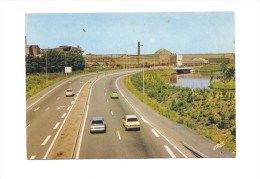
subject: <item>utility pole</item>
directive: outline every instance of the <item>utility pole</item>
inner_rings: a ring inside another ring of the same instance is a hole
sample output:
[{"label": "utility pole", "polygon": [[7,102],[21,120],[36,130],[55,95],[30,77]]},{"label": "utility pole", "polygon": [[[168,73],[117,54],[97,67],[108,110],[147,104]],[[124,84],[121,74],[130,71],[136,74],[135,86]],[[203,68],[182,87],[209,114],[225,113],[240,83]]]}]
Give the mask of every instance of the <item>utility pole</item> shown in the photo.
[{"label": "utility pole", "polygon": [[66,74],[66,78],[67,78],[66,65],[67,67],[66,62],[66,51],[65,53],[65,68],[64,69]]},{"label": "utility pole", "polygon": [[142,57],[143,65],[143,100],[144,98],[144,57]]},{"label": "utility pole", "polygon": [[45,64],[46,66],[45,65],[46,73],[46,84],[47,82],[47,55],[48,49],[46,52]]}]

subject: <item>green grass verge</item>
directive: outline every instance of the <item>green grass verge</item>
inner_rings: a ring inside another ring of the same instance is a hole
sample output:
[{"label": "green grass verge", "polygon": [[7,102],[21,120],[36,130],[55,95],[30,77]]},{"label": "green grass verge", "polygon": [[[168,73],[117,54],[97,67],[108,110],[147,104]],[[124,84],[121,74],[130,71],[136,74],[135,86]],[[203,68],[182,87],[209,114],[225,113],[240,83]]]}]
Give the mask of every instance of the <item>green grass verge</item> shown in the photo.
[{"label": "green grass verge", "polygon": [[[191,90],[187,88],[169,87],[165,83],[172,72],[171,70],[157,70],[155,71],[146,71],[145,76],[145,85],[146,87],[144,97],[142,96],[141,78],[140,74],[131,75],[123,79],[123,83],[128,89],[131,92],[140,100],[154,111],[161,115],[166,117],[173,121],[191,128],[199,134],[208,138],[218,143],[224,142],[225,143],[224,147],[231,151],[236,152],[236,142],[233,135],[231,134],[235,129],[235,112],[234,114],[235,106],[235,91],[209,90]],[[221,125],[224,119],[225,122],[222,129]],[[159,93],[155,92],[159,89]],[[177,110],[171,108],[173,107]]]},{"label": "green grass verge", "polygon": [[46,78],[46,74],[31,74],[26,75],[26,99],[30,98],[44,89],[62,80],[76,76],[86,74],[98,72],[115,70],[119,70],[119,68],[95,68],[91,69],[88,69],[84,71],[76,71],[71,74],[68,74],[67,78],[65,74],[66,73],[48,73],[47,76],[47,80]]},{"label": "green grass verge", "polygon": [[211,82],[210,87],[212,89],[221,89],[230,90],[234,90],[235,88],[235,81],[233,80],[226,82],[225,83],[221,81],[215,82]]},{"label": "green grass verge", "polygon": [[203,66],[198,68],[194,68],[194,71],[197,72],[210,72],[217,71],[221,71],[221,65],[206,65],[208,66]]}]

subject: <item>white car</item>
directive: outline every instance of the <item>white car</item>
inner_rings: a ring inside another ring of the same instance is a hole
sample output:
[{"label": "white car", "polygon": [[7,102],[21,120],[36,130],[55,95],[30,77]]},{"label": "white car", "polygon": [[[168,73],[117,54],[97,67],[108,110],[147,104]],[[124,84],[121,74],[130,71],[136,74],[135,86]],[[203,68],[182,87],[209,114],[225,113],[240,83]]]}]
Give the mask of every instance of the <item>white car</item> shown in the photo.
[{"label": "white car", "polygon": [[66,97],[73,96],[74,96],[73,90],[70,88],[66,90]]},{"label": "white car", "polygon": [[123,125],[125,128],[125,130],[134,129],[140,130],[140,122],[137,117],[136,115],[125,115],[123,118]]},{"label": "white car", "polygon": [[106,125],[103,117],[94,117],[91,119],[90,126],[90,133],[99,132],[104,132],[105,134],[106,130]]}]

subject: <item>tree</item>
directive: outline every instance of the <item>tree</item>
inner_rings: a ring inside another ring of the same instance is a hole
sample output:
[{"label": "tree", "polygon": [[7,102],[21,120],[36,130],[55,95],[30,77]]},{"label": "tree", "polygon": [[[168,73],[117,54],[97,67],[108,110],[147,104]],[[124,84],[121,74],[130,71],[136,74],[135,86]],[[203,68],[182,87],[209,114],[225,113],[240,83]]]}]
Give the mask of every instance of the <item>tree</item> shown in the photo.
[{"label": "tree", "polygon": [[82,54],[77,52],[59,52],[55,50],[49,50],[42,55],[42,57],[40,57],[26,56],[26,73],[30,74],[31,73],[42,73],[46,72],[46,64],[47,62],[48,73],[59,72],[65,72],[65,66],[72,67],[73,71],[82,70],[85,68],[85,63]]}]

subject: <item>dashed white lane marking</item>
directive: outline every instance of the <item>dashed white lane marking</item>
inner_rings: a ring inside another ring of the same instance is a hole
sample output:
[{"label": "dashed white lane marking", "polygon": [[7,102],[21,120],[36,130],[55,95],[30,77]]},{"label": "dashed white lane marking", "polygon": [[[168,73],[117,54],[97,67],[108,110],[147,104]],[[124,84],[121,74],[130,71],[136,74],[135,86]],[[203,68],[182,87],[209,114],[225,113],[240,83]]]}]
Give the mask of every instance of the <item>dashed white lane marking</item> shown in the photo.
[{"label": "dashed white lane marking", "polygon": [[51,135],[48,135],[41,145],[46,145],[46,144],[49,140],[51,137]]},{"label": "dashed white lane marking", "polygon": [[60,106],[55,109],[58,110],[65,107],[66,106]]},{"label": "dashed white lane marking", "polygon": [[56,124],[53,129],[57,129],[58,125],[59,127],[60,122],[56,123]]},{"label": "dashed white lane marking", "polygon": [[72,100],[71,105],[74,104],[75,101],[73,101]]},{"label": "dashed white lane marking", "polygon": [[144,123],[148,123],[142,116],[141,119],[142,119]]},{"label": "dashed white lane marking", "polygon": [[109,103],[108,99],[107,98],[107,103]]},{"label": "dashed white lane marking", "polygon": [[[156,130],[157,132],[158,133],[170,144],[180,153],[186,158],[188,157],[176,146],[167,138],[158,130],[152,125],[153,124],[148,123],[153,129],[154,127],[155,132]],[[115,82],[116,86],[118,90],[121,94],[122,96],[126,101],[139,116],[143,119],[142,115],[138,112],[134,106],[129,102],[118,86],[118,84],[117,84],[119,79],[125,76],[120,76],[122,77],[117,78]]]},{"label": "dashed white lane marking", "polygon": [[112,111],[111,110],[111,115],[114,115]]},{"label": "dashed white lane marking", "polygon": [[106,97],[106,93],[105,91],[105,95]]},{"label": "dashed white lane marking", "polygon": [[36,155],[34,155],[29,158],[32,160],[36,158]]},{"label": "dashed white lane marking", "polygon": [[119,131],[117,131],[118,137],[120,141],[121,139],[121,137]]},{"label": "dashed white lane marking", "polygon": [[66,109],[69,110],[71,106],[70,106]]},{"label": "dashed white lane marking", "polygon": [[39,107],[35,109],[33,110],[36,111],[37,111],[41,108]]},{"label": "dashed white lane marking", "polygon": [[44,110],[47,111],[51,108],[49,107],[48,107]]},{"label": "dashed white lane marking", "polygon": [[164,147],[169,154],[172,158],[176,158],[176,157],[167,145],[164,145]]},{"label": "dashed white lane marking", "polygon": [[151,130],[156,137],[160,137],[157,132],[153,129],[151,129]]},{"label": "dashed white lane marking", "polygon": [[65,113],[61,116],[62,120],[66,115],[66,113]]},{"label": "dashed white lane marking", "polygon": [[56,99],[59,100],[61,98],[59,97]]},{"label": "dashed white lane marking", "polygon": [[31,125],[29,123],[29,126],[28,124],[26,128],[27,128]]},{"label": "dashed white lane marking", "polygon": [[[75,101],[77,98],[77,97],[74,97]],[[78,96],[78,92],[77,95]]]}]

